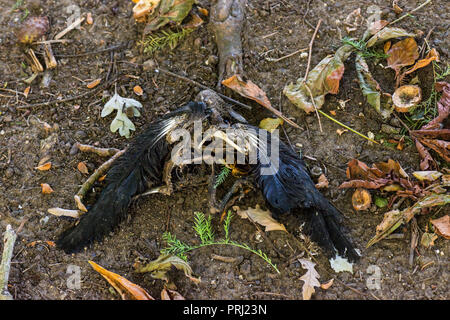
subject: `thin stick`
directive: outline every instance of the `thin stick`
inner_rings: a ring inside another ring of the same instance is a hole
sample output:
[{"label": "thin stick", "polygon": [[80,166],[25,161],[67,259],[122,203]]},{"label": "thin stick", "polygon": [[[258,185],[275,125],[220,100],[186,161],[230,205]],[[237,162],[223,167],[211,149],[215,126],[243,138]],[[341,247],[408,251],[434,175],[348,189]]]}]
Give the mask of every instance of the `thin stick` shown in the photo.
[{"label": "thin stick", "polygon": [[301,52],[308,50],[308,48],[304,48],[297,50],[291,53],[286,55],[279,58],[275,58],[265,57],[265,60],[272,62],[278,62],[294,55]]},{"label": "thin stick", "polygon": [[222,98],[228,101],[250,110],[252,109],[252,107],[238,101],[222,94],[206,86],[188,78],[169,71],[164,69],[158,68],[157,67],[154,71],[157,73],[161,72],[162,73],[172,76],[191,83],[203,89],[207,90],[211,90],[213,91]]},{"label": "thin stick", "polygon": [[309,48],[308,61],[307,68],[305,74],[304,80],[302,81],[306,82],[309,72],[311,60],[312,49],[315,37],[316,37],[318,30],[322,21],[322,19],[321,18],[318,22],[312,37],[310,42],[309,44]]},{"label": "thin stick", "polygon": [[107,161],[100,166],[83,184],[80,189],[75,196],[79,196],[80,199],[82,199],[98,178],[102,175],[110,168],[114,161],[124,153],[125,153],[126,149],[123,149],[116,153]]},{"label": "thin stick", "polygon": [[318,112],[334,122],[345,128],[354,133],[376,144],[380,144],[378,142],[368,137],[349,127],[335,119],[324,112],[320,110],[318,110]]},{"label": "thin stick", "polygon": [[74,147],[78,148],[81,152],[91,152],[96,154],[102,157],[109,157],[113,156],[118,152],[121,150],[114,148],[102,148],[84,144],[81,144],[77,142]]},{"label": "thin stick", "polygon": [[85,17],[81,18],[79,18],[76,20],[70,25],[65,29],[59,33],[53,38],[56,40],[58,40],[64,36],[69,32],[79,26],[85,19]]},{"label": "thin stick", "polygon": [[17,236],[13,229],[12,229],[11,225],[7,225],[3,243],[4,243],[4,246],[2,258],[0,266],[0,300],[11,300],[13,299],[11,295],[8,291],[8,283],[10,268],[14,245],[16,240]]},{"label": "thin stick", "polygon": [[320,132],[323,132],[321,122],[320,117],[318,113],[318,109],[315,103],[314,97],[311,90],[310,90],[309,86],[308,86],[305,81],[305,86],[310,96],[312,104],[313,104],[317,117],[319,125]]},{"label": "thin stick", "polygon": [[411,11],[405,14],[399,18],[393,21],[388,24],[389,25],[396,23],[400,21],[406,17],[409,16],[414,12],[421,9],[421,8],[430,3],[431,3],[431,0],[427,0],[419,6],[414,9]]}]

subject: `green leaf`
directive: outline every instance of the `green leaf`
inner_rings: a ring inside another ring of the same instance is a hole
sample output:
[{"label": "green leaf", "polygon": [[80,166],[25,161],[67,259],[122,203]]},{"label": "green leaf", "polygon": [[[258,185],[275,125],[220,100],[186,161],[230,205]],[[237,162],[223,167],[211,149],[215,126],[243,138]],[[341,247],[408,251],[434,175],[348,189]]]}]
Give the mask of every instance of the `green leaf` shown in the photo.
[{"label": "green leaf", "polygon": [[380,208],[386,207],[388,204],[388,200],[385,198],[380,197],[376,196],[375,197],[375,205]]}]

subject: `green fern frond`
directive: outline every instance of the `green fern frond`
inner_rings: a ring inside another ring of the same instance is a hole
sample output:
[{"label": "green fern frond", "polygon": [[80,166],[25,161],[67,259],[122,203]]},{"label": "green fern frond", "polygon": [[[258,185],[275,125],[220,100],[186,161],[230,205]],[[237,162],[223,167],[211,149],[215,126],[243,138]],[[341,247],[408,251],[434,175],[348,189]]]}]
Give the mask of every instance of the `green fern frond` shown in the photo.
[{"label": "green fern frond", "polygon": [[223,167],[220,173],[217,175],[215,183],[214,188],[216,188],[222,184],[226,179],[228,177],[232,170],[227,167],[228,166],[223,166]]},{"label": "green fern frond", "polygon": [[144,53],[150,54],[162,49],[167,46],[172,50],[178,45],[179,41],[185,37],[195,29],[190,28],[186,28],[176,32],[169,29],[163,30],[157,33],[148,35],[146,39],[139,42],[139,46],[140,45],[144,47]]}]

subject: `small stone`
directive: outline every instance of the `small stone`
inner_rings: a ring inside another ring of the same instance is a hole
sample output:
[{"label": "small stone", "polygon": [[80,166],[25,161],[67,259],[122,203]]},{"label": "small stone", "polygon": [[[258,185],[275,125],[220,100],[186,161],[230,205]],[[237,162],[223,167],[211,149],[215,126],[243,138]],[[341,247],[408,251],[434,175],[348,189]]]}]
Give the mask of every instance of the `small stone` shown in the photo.
[{"label": "small stone", "polygon": [[144,71],[148,71],[153,70],[156,66],[156,62],[152,59],[148,59],[150,60],[146,60],[143,64],[143,69]]}]

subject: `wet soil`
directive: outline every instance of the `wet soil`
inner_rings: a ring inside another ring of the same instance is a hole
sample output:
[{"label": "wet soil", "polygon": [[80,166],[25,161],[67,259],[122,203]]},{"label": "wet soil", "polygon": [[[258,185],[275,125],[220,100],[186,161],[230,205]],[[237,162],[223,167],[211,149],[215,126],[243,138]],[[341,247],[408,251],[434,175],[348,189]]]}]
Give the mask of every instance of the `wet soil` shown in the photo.
[{"label": "wet soil", "polygon": [[[74,143],[78,142],[106,147],[124,148],[129,141],[109,131],[110,117],[100,118],[101,108],[115,89],[120,95],[137,99],[144,105],[141,118],[133,118],[137,134],[153,119],[193,99],[200,90],[190,83],[144,70],[142,64],[148,60],[210,87],[215,87],[217,80],[217,51],[211,30],[205,25],[192,32],[172,50],[164,49],[151,56],[143,54],[138,42],[141,34],[131,15],[132,1],[83,0],[79,1],[25,1],[14,11],[15,0],[1,0],[0,29],[0,87],[18,91],[0,90],[0,231],[10,223],[16,230],[22,225],[15,248],[8,288],[15,299],[120,299],[103,278],[91,268],[87,261],[91,260],[143,287],[153,296],[159,298],[164,282],[133,271],[133,263],[136,258],[154,260],[166,245],[162,239],[163,231],[169,231],[185,242],[199,242],[192,228],[194,211],[209,212],[207,186],[199,185],[170,196],[152,195],[133,204],[129,218],[100,243],[95,243],[80,254],[68,255],[45,242],[55,240],[57,235],[73,223],[71,219],[52,216],[46,210],[51,207],[76,208],[72,197],[87,177],[77,170],[77,164],[83,160],[91,172],[106,160],[96,155],[70,152]],[[334,278],[334,284],[327,290],[317,288],[314,299],[448,299],[448,267],[449,245],[442,237],[430,250],[418,245],[412,266],[410,262],[411,226],[402,226],[394,239],[384,240],[365,250],[365,245],[374,234],[385,210],[374,207],[364,212],[355,212],[351,205],[352,191],[336,189],[346,179],[345,170],[349,159],[356,158],[369,164],[394,158],[409,173],[419,168],[418,153],[409,142],[402,151],[385,145],[369,145],[367,141],[351,133],[337,134],[338,125],[322,117],[323,132],[319,130],[317,118],[297,109],[282,94],[283,86],[304,75],[308,60],[298,54],[277,62],[267,61],[267,57],[277,58],[307,47],[319,18],[323,20],[314,44],[311,61],[312,67],[340,45],[340,37],[347,35],[343,20],[358,7],[366,18],[369,6],[379,6],[385,19],[391,21],[399,17],[390,9],[391,1],[297,1],[293,0],[271,1],[248,0],[243,36],[244,64],[246,76],[262,88],[274,105],[300,125],[301,129],[284,127],[292,145],[301,151],[310,167],[319,167],[327,176],[331,186],[322,192],[343,212],[345,231],[362,253],[361,261],[353,265],[354,272],[334,273],[325,254],[316,250],[321,283]],[[305,272],[296,258],[304,254],[304,241],[300,226],[304,218],[299,212],[299,217],[293,214],[279,217],[290,234],[279,231],[267,232],[263,237],[251,222],[235,217],[231,224],[230,238],[265,252],[282,271],[278,274],[260,258],[244,250],[225,246],[213,246],[196,250],[188,255],[189,262],[201,283],[196,285],[177,270],[170,271],[170,278],[180,293],[188,299],[301,299],[303,282],[299,279]],[[21,81],[32,74],[12,31],[28,11],[36,10],[50,19],[52,36],[64,29],[73,12],[68,9],[71,5],[93,15],[94,23],[72,31],[64,37],[73,42],[52,44],[59,66],[51,72],[49,87],[42,86],[41,75],[33,81],[27,99],[21,94],[28,85]],[[323,111],[336,110],[336,119],[363,133],[395,138],[396,134],[381,132],[381,124],[386,123],[400,130],[399,123],[391,119],[384,122],[366,102],[359,90],[353,65],[354,57],[349,58],[338,95],[328,96]],[[448,32],[449,15],[446,1],[436,0],[411,18],[403,19],[397,26],[431,35],[428,42],[440,52],[443,65],[448,62],[449,37]],[[42,121],[51,124],[57,139],[51,151],[52,168],[48,172],[34,169],[41,158],[40,145],[49,134],[42,129]],[[104,83],[118,76],[114,85],[107,85],[79,99],[27,109],[17,109],[22,105],[76,96],[89,91],[85,85],[100,77]],[[254,109],[250,112],[240,111],[254,124],[272,114],[250,101],[246,100]],[[430,94],[433,76],[431,66],[418,71],[425,98]],[[386,91],[393,93],[393,71],[379,69],[375,75]],[[241,208],[264,203],[259,193],[253,193],[238,203]],[[374,275],[368,269],[372,264],[380,268],[380,289],[369,286]],[[80,267],[81,285],[79,289],[70,286],[73,266]],[[419,230],[424,231],[431,216],[441,216],[448,207],[439,212],[417,218]],[[213,225],[218,238],[224,237],[219,215],[213,215]],[[419,5],[419,1],[400,1],[399,5],[407,12]],[[214,254],[236,258],[234,263],[221,262],[212,258]],[[46,195],[41,193],[40,183],[49,183],[55,192]],[[136,84],[144,88],[143,96],[134,95],[133,88]],[[95,54],[99,50],[121,44],[120,48]],[[350,35],[360,36],[366,27],[361,27]],[[209,1],[199,1],[204,8],[210,9]],[[339,101],[347,101],[344,109],[339,109]]]}]

